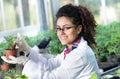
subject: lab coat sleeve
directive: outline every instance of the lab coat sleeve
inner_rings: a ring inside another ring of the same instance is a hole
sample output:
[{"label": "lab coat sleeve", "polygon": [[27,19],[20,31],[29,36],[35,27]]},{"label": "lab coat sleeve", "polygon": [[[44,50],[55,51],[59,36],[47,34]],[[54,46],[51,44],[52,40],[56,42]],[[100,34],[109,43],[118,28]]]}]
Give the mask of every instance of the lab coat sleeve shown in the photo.
[{"label": "lab coat sleeve", "polygon": [[60,54],[55,57],[49,58],[48,60],[45,56],[44,58],[44,55],[39,53],[40,52],[36,52],[33,50],[32,49],[29,56],[29,60],[33,60],[31,61],[38,63],[36,62],[40,62],[44,64],[44,66],[48,68],[49,66],[49,70],[53,70],[51,69],[58,67],[60,65],[62,56],[64,55]]}]

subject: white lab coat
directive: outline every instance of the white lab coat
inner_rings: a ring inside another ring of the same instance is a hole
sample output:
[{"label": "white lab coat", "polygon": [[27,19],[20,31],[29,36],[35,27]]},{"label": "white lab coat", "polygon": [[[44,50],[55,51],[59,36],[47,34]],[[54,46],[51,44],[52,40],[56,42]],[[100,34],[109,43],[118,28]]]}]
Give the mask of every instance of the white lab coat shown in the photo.
[{"label": "white lab coat", "polygon": [[98,77],[100,77],[100,73],[99,70],[94,53],[90,47],[88,45],[86,41],[82,38],[81,39],[80,43],[79,43],[77,48],[72,50],[68,55],[67,53],[65,60],[64,58],[64,54],[63,52],[55,57],[56,58],[51,58],[47,60],[44,56],[40,54],[31,50],[31,52],[29,56],[29,61],[25,64],[22,75],[23,74],[27,75],[29,78],[30,79],[90,79],[91,75],[95,73],[96,75],[97,73]]}]

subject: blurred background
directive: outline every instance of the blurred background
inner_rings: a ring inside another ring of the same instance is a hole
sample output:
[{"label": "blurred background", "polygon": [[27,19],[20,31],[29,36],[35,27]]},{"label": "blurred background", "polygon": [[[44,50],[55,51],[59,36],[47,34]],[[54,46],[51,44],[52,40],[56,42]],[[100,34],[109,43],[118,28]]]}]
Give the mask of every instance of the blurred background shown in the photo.
[{"label": "blurred background", "polygon": [[98,24],[102,24],[106,25],[114,21],[120,21],[120,0],[0,0],[0,37],[7,36],[7,35],[16,34],[18,32],[22,32],[22,33],[30,36],[35,35],[36,35],[38,31],[43,31],[51,29],[54,29],[55,21],[55,15],[58,9],[62,6],[66,4],[71,3],[77,5],[79,5],[80,4],[85,6],[93,13],[96,20]]}]

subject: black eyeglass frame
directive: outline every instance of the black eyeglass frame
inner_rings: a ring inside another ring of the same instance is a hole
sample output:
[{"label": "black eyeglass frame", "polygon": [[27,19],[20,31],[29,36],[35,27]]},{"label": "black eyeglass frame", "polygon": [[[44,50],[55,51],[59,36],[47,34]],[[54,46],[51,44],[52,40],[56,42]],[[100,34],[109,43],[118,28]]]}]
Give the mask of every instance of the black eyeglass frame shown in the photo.
[{"label": "black eyeglass frame", "polygon": [[64,28],[60,28],[60,26],[58,25],[55,26],[57,27],[55,31],[58,32],[56,33],[63,31],[61,32],[65,32],[72,28],[76,28],[75,27],[74,25],[69,25],[67,24],[62,27]]}]

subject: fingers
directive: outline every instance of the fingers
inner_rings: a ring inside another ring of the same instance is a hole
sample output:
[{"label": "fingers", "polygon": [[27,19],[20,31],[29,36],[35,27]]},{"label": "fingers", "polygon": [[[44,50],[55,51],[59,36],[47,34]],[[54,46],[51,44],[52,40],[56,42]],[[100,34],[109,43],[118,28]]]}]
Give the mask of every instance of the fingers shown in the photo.
[{"label": "fingers", "polygon": [[16,47],[19,51],[23,51],[25,54],[26,55],[30,52],[30,48],[32,47],[30,47],[22,34],[18,33],[17,36],[16,43]]}]

